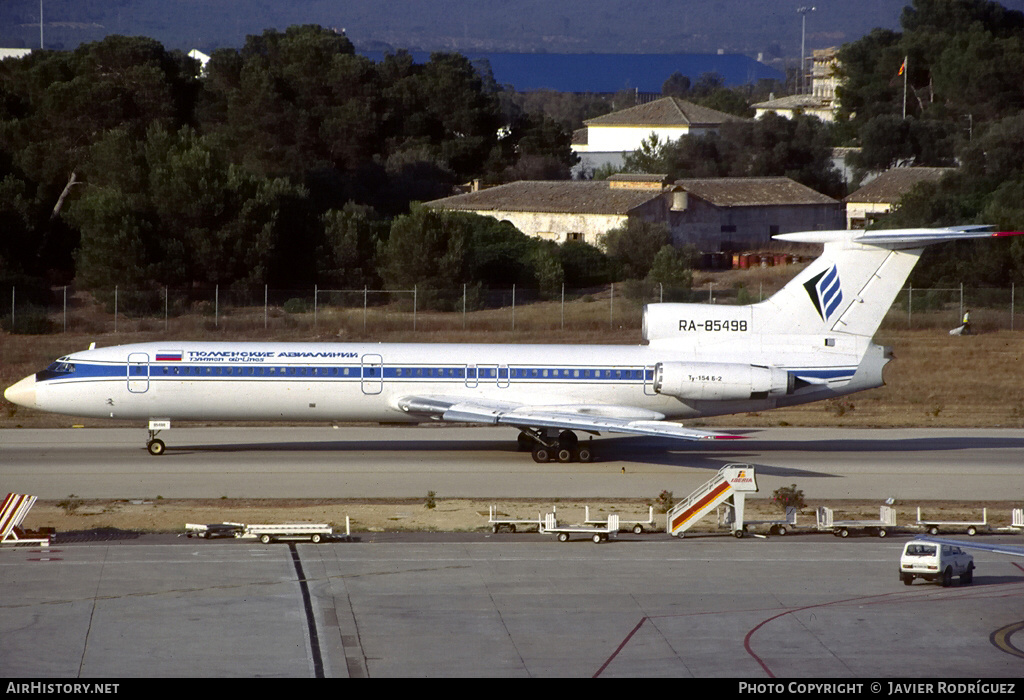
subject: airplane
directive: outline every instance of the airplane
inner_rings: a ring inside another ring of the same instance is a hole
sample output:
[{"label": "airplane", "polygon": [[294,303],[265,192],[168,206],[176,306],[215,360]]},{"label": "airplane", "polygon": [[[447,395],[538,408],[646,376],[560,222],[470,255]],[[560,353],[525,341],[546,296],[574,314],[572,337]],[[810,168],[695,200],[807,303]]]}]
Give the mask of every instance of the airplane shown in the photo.
[{"label": "airplane", "polygon": [[595,458],[590,441],[582,442],[575,432],[644,435],[690,440],[731,439],[739,436],[689,428],[673,421],[773,409],[829,399],[884,385],[883,368],[891,358],[891,349],[872,343],[873,336],[926,246],[952,240],[1014,235],[985,225],[926,229],[809,231],[774,235],[780,241],[823,244],[823,253],[769,299],[745,306],[678,303],[649,304],[643,309],[643,345],[525,345],[343,342],[335,343],[218,342],[164,341],[99,348],[69,354],[9,387],[3,395],[13,404],[45,411],[95,418],[149,419],[148,452],[161,456],[167,445],[157,436],[175,420],[371,422],[460,422],[507,426],[519,430],[518,445],[538,462],[590,462]]}]

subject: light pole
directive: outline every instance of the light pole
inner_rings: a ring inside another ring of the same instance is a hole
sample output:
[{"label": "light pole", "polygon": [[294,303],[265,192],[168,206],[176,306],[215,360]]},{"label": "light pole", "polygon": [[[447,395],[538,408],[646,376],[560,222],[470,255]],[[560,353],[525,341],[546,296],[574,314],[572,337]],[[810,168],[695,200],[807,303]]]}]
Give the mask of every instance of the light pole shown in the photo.
[{"label": "light pole", "polygon": [[805,47],[806,25],[806,15],[816,10],[815,6],[804,6],[797,9],[797,11],[802,17],[801,52],[801,58],[799,71],[799,85],[798,94],[804,94],[805,86]]}]

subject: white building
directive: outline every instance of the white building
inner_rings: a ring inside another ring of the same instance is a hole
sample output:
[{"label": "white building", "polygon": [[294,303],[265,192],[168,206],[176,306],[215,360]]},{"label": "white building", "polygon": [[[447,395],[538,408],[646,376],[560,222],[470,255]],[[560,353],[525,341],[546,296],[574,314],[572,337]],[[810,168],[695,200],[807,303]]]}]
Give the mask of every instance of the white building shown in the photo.
[{"label": "white building", "polygon": [[0,60],[11,58],[21,58],[30,54],[32,50],[23,48],[0,48]]},{"label": "white building", "polygon": [[609,164],[616,168],[622,167],[625,156],[640,148],[643,142],[654,134],[662,144],[689,135],[702,135],[718,130],[725,122],[744,121],[743,118],[691,103],[676,97],[667,97],[585,121],[585,127],[573,133],[572,149],[581,159],[576,171],[588,177],[596,169]]},{"label": "white building", "polygon": [[832,122],[838,105],[836,89],[840,81],[838,69],[838,48],[814,50],[810,94],[800,94],[771,99],[765,102],[754,104],[755,118],[759,118],[768,113],[773,113],[791,119],[799,113],[814,116],[825,122]]}]

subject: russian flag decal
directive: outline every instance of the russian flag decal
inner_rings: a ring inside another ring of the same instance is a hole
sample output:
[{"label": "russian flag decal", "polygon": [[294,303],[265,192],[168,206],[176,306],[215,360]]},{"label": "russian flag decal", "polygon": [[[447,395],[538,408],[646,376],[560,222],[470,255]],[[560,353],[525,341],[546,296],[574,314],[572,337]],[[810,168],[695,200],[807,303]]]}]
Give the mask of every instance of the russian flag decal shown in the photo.
[{"label": "russian flag decal", "polygon": [[158,351],[155,356],[155,361],[160,362],[175,362],[182,361],[183,357],[183,351]]}]

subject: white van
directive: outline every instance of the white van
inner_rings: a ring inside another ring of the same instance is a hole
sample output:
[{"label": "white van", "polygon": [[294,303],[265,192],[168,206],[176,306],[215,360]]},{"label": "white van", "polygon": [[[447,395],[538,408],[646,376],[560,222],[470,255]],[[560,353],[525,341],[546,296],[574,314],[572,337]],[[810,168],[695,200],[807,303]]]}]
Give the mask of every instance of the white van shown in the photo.
[{"label": "white van", "polygon": [[919,540],[913,540],[906,543],[900,561],[900,579],[906,585],[911,585],[915,578],[922,578],[929,581],[941,580],[943,586],[950,586],[953,576],[958,576],[962,586],[972,584],[974,567],[973,556],[956,546]]}]

